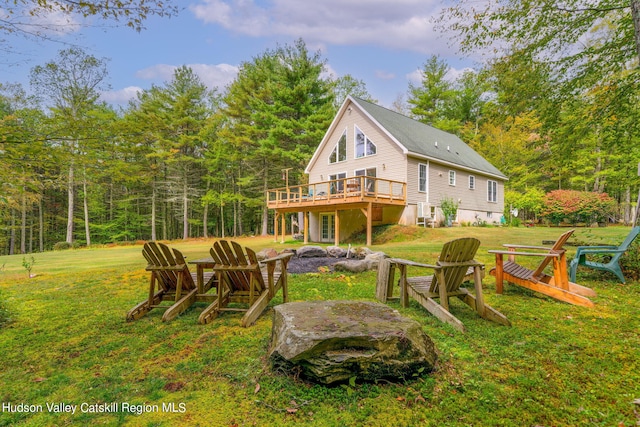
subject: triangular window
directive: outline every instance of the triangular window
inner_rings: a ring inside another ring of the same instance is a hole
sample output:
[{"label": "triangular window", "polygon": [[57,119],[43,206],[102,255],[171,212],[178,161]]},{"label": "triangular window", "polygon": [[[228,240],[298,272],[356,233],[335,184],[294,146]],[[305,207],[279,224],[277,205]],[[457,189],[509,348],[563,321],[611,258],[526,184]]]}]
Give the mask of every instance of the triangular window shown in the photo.
[{"label": "triangular window", "polygon": [[355,125],[355,157],[358,158],[374,155],[377,153],[377,148],[375,144]]},{"label": "triangular window", "polygon": [[347,160],[346,149],[346,142],[347,134],[346,129],[341,136],[338,142],[330,154],[329,159],[329,163],[335,163],[345,161]]}]

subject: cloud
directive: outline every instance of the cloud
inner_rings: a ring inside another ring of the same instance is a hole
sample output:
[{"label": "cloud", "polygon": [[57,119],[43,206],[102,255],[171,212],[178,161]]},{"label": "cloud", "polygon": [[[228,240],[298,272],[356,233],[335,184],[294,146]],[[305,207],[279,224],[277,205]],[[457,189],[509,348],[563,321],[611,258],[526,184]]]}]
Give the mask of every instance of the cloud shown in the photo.
[{"label": "cloud", "polygon": [[[186,66],[191,68],[210,89],[217,88],[221,90],[233,81],[237,75],[239,67],[227,64],[219,64],[215,65],[209,64],[197,64],[186,64]],[[174,65],[158,64],[151,67],[141,70],[136,73],[137,77],[147,80],[160,80],[164,82],[170,81],[173,77],[175,69],[179,66]]]},{"label": "cloud", "polygon": [[375,75],[378,79],[387,80],[391,80],[395,78],[396,77],[394,73],[389,72],[382,70],[377,70],[375,71]]},{"label": "cloud", "polygon": [[108,103],[115,104],[126,104],[130,100],[134,99],[137,95],[137,93],[141,92],[142,88],[135,86],[130,86],[123,89],[114,91],[106,91],[101,93],[100,99]]},{"label": "cloud", "polygon": [[440,0],[368,0],[364,6],[362,0],[318,0],[311,2],[296,0],[274,0],[263,6],[252,0],[199,0],[198,4],[192,5],[190,9],[196,18],[206,23],[218,25],[236,33],[255,37],[264,36],[284,36],[304,39],[307,43],[318,44],[349,45],[373,45],[393,49],[399,49],[427,53],[443,53],[446,49],[447,40],[442,40],[434,30],[432,20],[440,11],[441,4]]},{"label": "cloud", "polygon": [[[58,10],[46,11],[47,12],[37,11],[33,14],[24,9],[16,22],[10,22],[18,31],[45,36],[60,36],[79,32],[83,26],[76,16]],[[11,20],[12,16],[2,9],[0,9],[0,17],[4,20]]]}]

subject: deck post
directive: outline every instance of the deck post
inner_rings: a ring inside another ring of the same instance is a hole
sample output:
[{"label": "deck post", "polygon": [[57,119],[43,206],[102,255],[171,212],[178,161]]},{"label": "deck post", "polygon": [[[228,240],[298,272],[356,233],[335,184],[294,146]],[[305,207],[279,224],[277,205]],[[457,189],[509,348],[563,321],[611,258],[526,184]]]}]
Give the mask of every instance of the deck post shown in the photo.
[{"label": "deck post", "polygon": [[281,243],[284,243],[285,241],[286,229],[286,217],[283,213],[281,216],[281,228],[282,230]]},{"label": "deck post", "polygon": [[309,226],[309,217],[308,219],[309,212],[305,211],[303,213],[303,242],[305,245],[308,244],[309,238],[308,240]]},{"label": "deck post", "polygon": [[366,218],[367,222],[366,229],[367,227],[367,234],[366,241],[367,239],[366,245],[371,247],[372,243],[372,204],[370,201],[367,206]]},{"label": "deck post", "polygon": [[274,242],[277,242],[278,240],[278,233],[279,235],[278,226],[278,220],[279,214],[277,210],[275,211],[274,220]]},{"label": "deck post", "polygon": [[335,209],[335,214],[334,219],[335,217],[334,230],[334,242],[335,246],[339,246],[340,236],[340,224],[339,211]]}]

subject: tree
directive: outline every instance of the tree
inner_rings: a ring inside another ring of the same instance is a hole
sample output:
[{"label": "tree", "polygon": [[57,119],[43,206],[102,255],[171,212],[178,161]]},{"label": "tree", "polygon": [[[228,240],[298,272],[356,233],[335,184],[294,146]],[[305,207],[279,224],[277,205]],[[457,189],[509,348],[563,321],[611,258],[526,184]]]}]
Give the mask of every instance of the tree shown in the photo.
[{"label": "tree", "polygon": [[[84,18],[95,17],[105,21],[114,21],[138,31],[143,29],[144,21],[151,16],[170,16],[177,15],[179,8],[171,5],[171,0],[118,0],[114,1],[102,0],[77,1],[67,0],[12,0],[5,1],[2,7],[2,16],[0,20],[0,35],[17,35],[36,40],[49,40],[53,37],[50,35],[58,30],[54,24],[43,24],[42,20],[33,21],[32,18],[43,17],[47,15],[61,14],[70,18],[76,16]],[[5,38],[0,36],[0,46],[7,44],[6,50],[13,51]]]},{"label": "tree", "polygon": [[[101,89],[106,89],[107,68],[105,59],[99,59],[77,48],[72,48],[60,51],[56,60],[34,67],[31,72],[31,84],[38,94],[49,101],[52,114],[52,126],[56,128],[57,134],[53,137],[62,146],[66,148],[68,205],[66,243],[73,243],[74,209],[75,202],[74,198],[76,178],[76,165],[79,160],[82,167],[86,161],[83,143],[88,141],[86,133],[91,127],[88,123],[89,113],[95,106]],[[88,230],[86,236],[87,244],[91,244]],[[85,213],[85,224],[89,224],[89,218]],[[86,187],[86,175],[83,175],[83,182]]]},{"label": "tree", "polygon": [[266,236],[268,225],[268,213],[265,201],[266,189],[284,186],[282,179],[282,169],[291,168],[294,173],[289,174],[290,184],[299,183],[304,179],[301,172],[320,142],[334,115],[333,96],[331,82],[322,77],[325,65],[319,54],[311,54],[302,40],[298,40],[293,46],[287,46],[267,51],[250,62],[242,63],[237,79],[231,84],[223,101],[225,105],[223,112],[228,118],[227,124],[219,133],[219,137],[233,145],[242,164],[242,175],[237,179],[238,191],[242,192],[242,199],[245,206],[261,209],[261,232]]},{"label": "tree", "polygon": [[156,214],[158,193],[163,193],[165,197],[163,215],[164,225],[162,238],[168,238],[168,232],[166,228],[171,217],[180,217],[182,228],[180,235],[185,239],[190,236],[189,225],[195,221],[191,212],[194,199],[199,199],[202,193],[201,179],[204,175],[204,154],[207,148],[201,133],[209,117],[213,114],[215,105],[213,93],[209,91],[197,75],[189,67],[183,66],[175,70],[172,80],[163,86],[155,86],[139,94],[137,100],[131,103],[127,115],[130,125],[137,131],[135,137],[145,149],[148,166],[145,178],[151,185],[151,214],[152,239],[156,239]]},{"label": "tree", "polygon": [[517,55],[524,59],[547,64],[553,71],[553,80],[561,89],[560,93],[566,96],[585,88],[611,81],[618,81],[631,91],[637,86],[640,75],[640,0],[570,0],[560,3],[550,0],[535,0],[529,1],[509,0],[505,2],[478,2],[471,0],[462,0],[454,6],[444,9],[440,17],[440,23],[455,33],[464,53],[492,48],[498,57]]},{"label": "tree", "polygon": [[334,106],[337,111],[349,95],[374,103],[378,102],[372,98],[367,89],[365,81],[359,80],[348,74],[338,78],[333,81],[334,101]]},{"label": "tree", "polygon": [[431,56],[424,65],[422,71],[422,80],[420,85],[415,86],[411,83],[409,89],[410,95],[407,103],[413,105],[411,112],[417,119],[426,124],[433,125],[439,120],[445,117],[446,112],[453,96],[451,85],[445,78],[449,68],[448,64],[437,56]]}]

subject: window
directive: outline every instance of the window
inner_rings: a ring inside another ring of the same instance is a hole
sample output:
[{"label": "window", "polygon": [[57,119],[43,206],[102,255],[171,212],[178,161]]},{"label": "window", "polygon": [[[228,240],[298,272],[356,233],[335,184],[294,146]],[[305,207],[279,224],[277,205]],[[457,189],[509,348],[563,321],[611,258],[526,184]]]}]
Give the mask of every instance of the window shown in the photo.
[{"label": "window", "polygon": [[320,218],[321,220],[321,241],[325,242],[329,242],[334,240],[335,232],[335,216],[332,214],[321,214]]},{"label": "window", "polygon": [[329,175],[330,185],[330,194],[335,194],[344,192],[344,185],[346,177],[346,172],[335,174]]},{"label": "window", "polygon": [[449,185],[454,186],[456,185],[456,172],[452,170],[450,170],[449,173]]},{"label": "window", "polygon": [[427,165],[425,164],[419,164],[419,192],[427,192]]},{"label": "window", "polygon": [[489,180],[488,183],[488,199],[486,199],[490,202],[497,202],[497,182],[495,181]]},{"label": "window", "polygon": [[475,188],[475,177],[472,175],[470,175],[469,178],[469,189],[474,190]]},{"label": "window", "polygon": [[355,177],[362,176],[366,176],[365,181],[365,188],[367,192],[372,193],[375,191],[375,179],[368,178],[371,177],[375,178],[377,173],[376,168],[369,168],[365,169],[355,170]]},{"label": "window", "polygon": [[346,128],[339,140],[332,152],[330,154],[329,159],[329,163],[335,163],[339,162],[346,161],[347,157],[346,152],[346,138],[347,133]]},{"label": "window", "polygon": [[355,157],[358,158],[374,155],[377,153],[377,148],[375,144],[355,125]]}]

